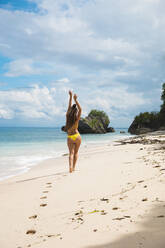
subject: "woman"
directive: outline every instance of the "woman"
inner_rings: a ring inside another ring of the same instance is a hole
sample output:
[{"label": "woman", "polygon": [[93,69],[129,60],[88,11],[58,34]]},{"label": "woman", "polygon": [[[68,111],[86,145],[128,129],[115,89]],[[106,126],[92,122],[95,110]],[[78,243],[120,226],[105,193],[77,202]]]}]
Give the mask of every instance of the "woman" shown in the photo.
[{"label": "woman", "polygon": [[81,116],[81,112],[82,110],[80,105],[78,101],[77,100],[77,96],[75,93],[73,97],[74,98],[75,104],[72,105],[72,93],[73,92],[69,91],[69,102],[68,109],[66,115],[66,128],[68,136],[67,139],[67,143],[69,150],[69,172],[71,173],[75,170],[75,166],[77,161],[78,156],[78,152],[81,142],[81,137],[78,131],[78,124]]}]

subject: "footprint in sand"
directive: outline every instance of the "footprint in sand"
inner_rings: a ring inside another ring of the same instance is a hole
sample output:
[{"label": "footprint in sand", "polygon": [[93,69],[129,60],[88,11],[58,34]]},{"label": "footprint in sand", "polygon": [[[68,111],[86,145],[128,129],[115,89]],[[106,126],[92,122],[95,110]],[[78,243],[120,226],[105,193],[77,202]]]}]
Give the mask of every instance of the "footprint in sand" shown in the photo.
[{"label": "footprint in sand", "polygon": [[49,182],[47,183],[45,183],[49,185],[53,183]]},{"label": "footprint in sand", "polygon": [[47,206],[47,204],[40,204],[41,207],[43,207]]},{"label": "footprint in sand", "polygon": [[37,218],[37,215],[32,215],[34,216],[30,216],[29,219],[33,219]]},{"label": "footprint in sand", "polygon": [[48,193],[50,191],[43,191],[43,193]]},{"label": "footprint in sand", "polygon": [[109,203],[109,199],[107,198],[102,198],[99,200]]},{"label": "footprint in sand", "polygon": [[35,234],[36,232],[36,230],[31,229],[27,231],[26,234]]},{"label": "footprint in sand", "polygon": [[140,183],[144,182],[144,180],[140,180],[140,181],[137,182]]},{"label": "footprint in sand", "polygon": [[131,218],[131,216],[126,215],[123,217],[127,218]]},{"label": "footprint in sand", "polygon": [[123,200],[129,196],[126,195],[124,196],[119,198],[119,200]]},{"label": "footprint in sand", "polygon": [[108,213],[104,211],[106,210],[101,210],[101,215],[106,215]]},{"label": "footprint in sand", "polygon": [[[60,233],[58,234],[50,234],[44,235],[49,238],[54,237],[60,237],[61,240],[62,238]],[[44,236],[39,236],[42,237]]]},{"label": "footprint in sand", "polygon": [[46,196],[42,196],[44,197],[40,197],[40,199],[46,199],[48,197]]},{"label": "footprint in sand", "polygon": [[114,208],[111,209],[113,210],[118,210],[119,208],[118,207],[114,207]]},{"label": "footprint in sand", "polygon": [[165,216],[164,215],[161,215],[157,216],[157,218],[164,218]]},{"label": "footprint in sand", "polygon": [[51,188],[53,186],[50,185],[45,188]]},{"label": "footprint in sand", "polygon": [[122,220],[126,218],[123,217],[118,217],[116,218],[112,219],[114,220]]},{"label": "footprint in sand", "polygon": [[145,202],[143,201],[148,201],[148,199],[147,198],[143,198],[142,201]]}]

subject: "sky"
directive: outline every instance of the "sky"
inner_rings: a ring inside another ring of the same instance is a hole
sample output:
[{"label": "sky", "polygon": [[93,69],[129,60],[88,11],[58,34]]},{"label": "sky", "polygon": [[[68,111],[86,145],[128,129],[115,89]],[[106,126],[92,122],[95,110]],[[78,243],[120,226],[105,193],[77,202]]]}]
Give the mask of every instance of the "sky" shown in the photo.
[{"label": "sky", "polygon": [[119,127],[129,127],[135,116],[141,112],[150,111],[159,111],[161,103],[160,97],[162,84],[165,80],[165,34],[164,30],[165,24],[165,0],[159,0],[66,0],[0,0],[0,119],[0,126],[59,126],[65,123],[65,117],[68,101],[68,91],[71,90],[78,95],[78,99],[82,107],[84,118],[93,109],[104,110],[110,118],[110,126]]}]

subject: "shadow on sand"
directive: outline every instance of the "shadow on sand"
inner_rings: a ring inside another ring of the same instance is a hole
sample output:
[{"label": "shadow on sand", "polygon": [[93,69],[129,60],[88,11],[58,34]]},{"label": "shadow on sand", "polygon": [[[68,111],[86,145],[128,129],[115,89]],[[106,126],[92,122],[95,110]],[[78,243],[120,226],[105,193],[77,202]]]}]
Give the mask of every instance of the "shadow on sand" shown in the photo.
[{"label": "shadow on sand", "polygon": [[134,233],[128,234],[121,236],[121,238],[117,240],[112,242],[99,245],[91,246],[87,246],[84,248],[165,248],[165,203],[161,202],[163,203],[157,205],[153,207],[149,213],[143,218],[145,218],[143,222],[139,225],[139,231]]}]

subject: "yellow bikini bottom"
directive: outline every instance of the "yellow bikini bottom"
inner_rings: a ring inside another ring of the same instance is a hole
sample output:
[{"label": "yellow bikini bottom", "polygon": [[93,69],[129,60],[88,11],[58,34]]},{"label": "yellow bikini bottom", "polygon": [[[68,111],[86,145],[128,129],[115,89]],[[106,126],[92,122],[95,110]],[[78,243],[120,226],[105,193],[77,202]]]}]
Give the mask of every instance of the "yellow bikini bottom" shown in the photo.
[{"label": "yellow bikini bottom", "polygon": [[78,136],[81,136],[79,135],[81,134],[77,133],[73,135],[68,135],[68,138],[71,138],[74,142],[76,140]]}]

